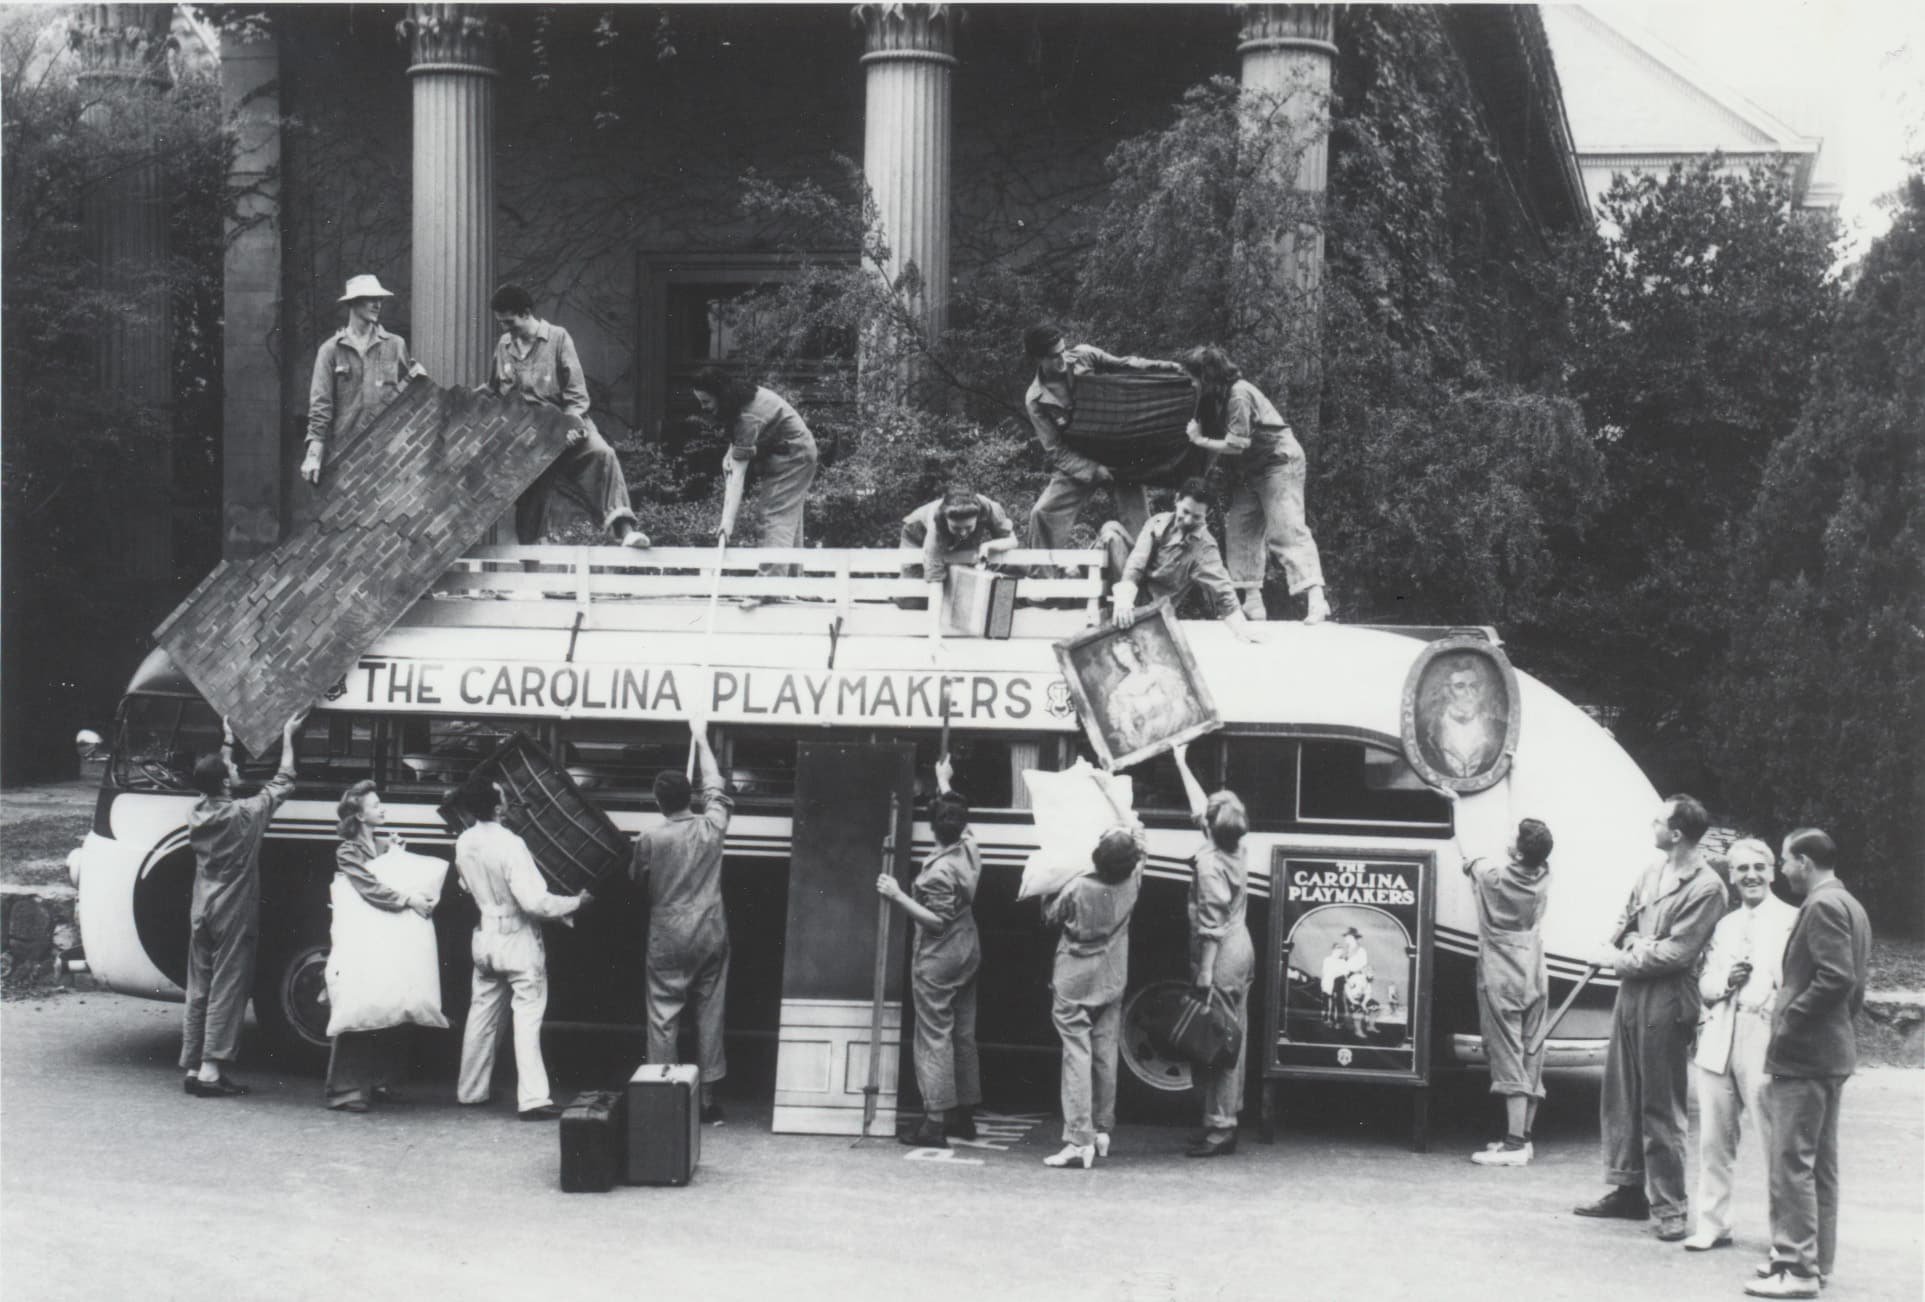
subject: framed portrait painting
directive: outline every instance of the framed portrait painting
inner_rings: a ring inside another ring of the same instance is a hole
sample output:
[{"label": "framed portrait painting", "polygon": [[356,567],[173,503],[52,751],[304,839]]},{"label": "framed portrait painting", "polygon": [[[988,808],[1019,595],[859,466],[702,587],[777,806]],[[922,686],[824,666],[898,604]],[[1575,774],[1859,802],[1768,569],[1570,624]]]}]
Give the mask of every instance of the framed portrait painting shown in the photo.
[{"label": "framed portrait painting", "polygon": [[1516,674],[1500,647],[1480,636],[1464,635],[1431,641],[1410,670],[1403,693],[1401,716],[1402,741],[1408,762],[1428,783],[1467,794],[1483,791],[1501,780],[1509,771],[1520,735],[1521,713]]},{"label": "framed portrait painting", "polygon": [[1130,629],[1107,624],[1054,646],[1079,716],[1099,761],[1108,770],[1124,769],[1222,727],[1220,716],[1167,599],[1144,609]]}]

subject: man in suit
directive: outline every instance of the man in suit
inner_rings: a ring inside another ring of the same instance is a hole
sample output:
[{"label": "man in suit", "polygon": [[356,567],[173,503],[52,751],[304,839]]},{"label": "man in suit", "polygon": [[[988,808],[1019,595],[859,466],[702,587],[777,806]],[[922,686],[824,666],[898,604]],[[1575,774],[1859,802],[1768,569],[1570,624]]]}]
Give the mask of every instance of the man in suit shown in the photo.
[{"label": "man in suit", "polygon": [[1688,1235],[1685,1163],[1687,1082],[1692,1040],[1701,1007],[1696,972],[1702,955],[1727,907],[1724,883],[1704,862],[1698,845],[1710,821],[1703,805],[1689,795],[1674,795],[1661,806],[1652,824],[1653,843],[1665,856],[1642,873],[1615,930],[1620,942],[1602,948],[1592,962],[1615,970],[1620,982],[1607,1056],[1601,1111],[1607,1183],[1614,1187],[1602,1199],[1573,1208],[1578,1216],[1640,1220],[1655,1216],[1657,1238],[1667,1242],[1683,1241]]},{"label": "man in suit", "polygon": [[1769,1132],[1769,1210],[1773,1242],[1772,1255],[1745,1292],[1757,1297],[1814,1298],[1835,1267],[1839,1183],[1838,1124],[1843,1083],[1855,1068],[1856,1047],[1853,1020],[1864,1001],[1872,933],[1865,910],[1836,877],[1837,848],[1831,837],[1814,827],[1794,831],[1783,843],[1783,872],[1787,883],[1805,897],[1783,954],[1783,982],[1775,1004],[1766,1061],[1765,1113]]}]

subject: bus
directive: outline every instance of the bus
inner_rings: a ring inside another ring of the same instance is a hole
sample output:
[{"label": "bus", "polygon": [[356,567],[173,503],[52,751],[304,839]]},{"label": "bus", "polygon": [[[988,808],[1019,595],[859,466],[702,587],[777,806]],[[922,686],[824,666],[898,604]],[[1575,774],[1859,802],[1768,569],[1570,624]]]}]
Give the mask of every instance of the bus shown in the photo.
[{"label": "bus", "polygon": [[[1050,1097],[1059,1047],[1048,1015],[1053,938],[1017,887],[1037,842],[1024,771],[1064,769],[1090,754],[1053,646],[1099,619],[1099,553],[1012,553],[1011,566],[1034,566],[1006,639],[947,638],[932,650],[923,611],[898,607],[923,584],[898,577],[906,552],[731,552],[725,570],[706,552],[667,550],[615,561],[604,548],[478,548],[371,646],[303,724],[297,790],[278,812],[262,850],[262,927],[255,1015],[279,1052],[317,1058],[326,1050],[324,981],[336,799],[354,781],[374,779],[411,850],[451,857],[453,838],[436,811],[446,791],[514,732],[534,738],[630,836],[659,820],[650,787],[657,771],[685,763],[689,703],[700,700],[738,811],[728,832],[723,883],[733,951],[726,1015],[732,1053],[772,1055],[779,1020],[797,744],[807,741],[906,742],[914,746],[919,796],[928,794],[946,707],[956,787],[968,798],[985,868],[976,905],[983,946],[979,1031],[988,1086]],[[1510,774],[1488,790],[1450,801],[1413,772],[1400,739],[1402,695],[1412,667],[1444,630],[1268,623],[1260,646],[1242,645],[1214,620],[1181,622],[1223,726],[1190,746],[1190,762],[1205,786],[1234,788],[1249,807],[1250,925],[1260,956],[1266,947],[1272,864],[1286,854],[1436,856],[1430,1060],[1438,1069],[1482,1066],[1473,978],[1477,928],[1462,857],[1501,851],[1519,816],[1544,818],[1558,838],[1545,932],[1554,1005],[1572,991],[1644,863],[1656,794],[1637,766],[1582,709],[1522,671],[1516,674],[1520,723]],[[91,832],[71,857],[88,968],[108,989],[154,999],[182,999],[193,861],[187,833],[192,758],[219,746],[220,718],[161,650],[140,665],[120,702]],[[1173,761],[1167,753],[1129,770],[1149,845],[1145,883],[1132,925],[1120,1079],[1126,1113],[1149,1114],[1189,1089],[1188,1068],[1161,1055],[1149,1032],[1152,1010],[1187,978],[1186,892],[1196,840]],[[549,929],[550,1028],[635,1030],[643,1025],[643,903],[618,876],[570,928]],[[1615,983],[1605,976],[1585,987],[1548,1049],[1554,1067],[1602,1062]],[[451,891],[436,914],[451,1023],[465,1005],[473,904]],[[263,778],[279,761],[275,752],[243,759],[243,777]],[[919,797],[914,854],[934,846]],[[1252,991],[1252,1036],[1262,1024],[1263,978]],[[763,575],[770,561],[802,565],[801,577]]]}]

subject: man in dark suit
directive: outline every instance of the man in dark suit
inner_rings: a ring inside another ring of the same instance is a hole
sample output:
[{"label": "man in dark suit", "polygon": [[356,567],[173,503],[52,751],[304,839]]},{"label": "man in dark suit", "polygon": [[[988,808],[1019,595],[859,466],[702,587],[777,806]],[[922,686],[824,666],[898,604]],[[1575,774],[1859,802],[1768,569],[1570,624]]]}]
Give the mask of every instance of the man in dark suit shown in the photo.
[{"label": "man in dark suit", "polygon": [[1784,953],[1783,983],[1776,1000],[1766,1062],[1765,1112],[1769,1138],[1769,1202],[1773,1255],[1745,1291],[1755,1297],[1814,1298],[1834,1268],[1839,1181],[1838,1126],[1842,1086],[1855,1067],[1856,1048],[1853,1018],[1864,1002],[1872,933],[1865,910],[1836,877],[1837,846],[1825,832],[1809,827],[1792,833],[1783,844],[1783,875],[1792,888],[1806,895]]}]

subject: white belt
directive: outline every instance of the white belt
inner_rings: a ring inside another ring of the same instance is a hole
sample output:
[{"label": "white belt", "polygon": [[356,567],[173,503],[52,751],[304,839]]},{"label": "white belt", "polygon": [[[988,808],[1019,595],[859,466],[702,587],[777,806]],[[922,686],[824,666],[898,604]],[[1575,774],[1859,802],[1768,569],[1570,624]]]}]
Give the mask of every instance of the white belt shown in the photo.
[{"label": "white belt", "polygon": [[490,931],[499,934],[511,934],[523,929],[527,923],[525,917],[517,912],[490,913],[483,911],[477,923],[477,931]]}]

